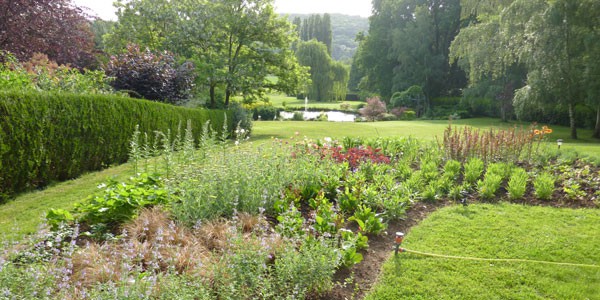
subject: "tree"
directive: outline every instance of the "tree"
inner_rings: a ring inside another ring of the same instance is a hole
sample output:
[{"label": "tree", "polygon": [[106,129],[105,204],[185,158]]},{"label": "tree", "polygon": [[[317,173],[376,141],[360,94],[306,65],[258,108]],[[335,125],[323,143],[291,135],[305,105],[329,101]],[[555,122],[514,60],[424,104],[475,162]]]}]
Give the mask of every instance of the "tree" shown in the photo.
[{"label": "tree", "polygon": [[75,7],[70,0],[2,0],[0,4],[0,50],[10,51],[21,61],[26,61],[35,53],[44,53],[52,60],[60,64],[68,64],[80,68],[95,66],[95,60],[93,54],[93,38],[87,17],[80,8]]},{"label": "tree", "polygon": [[91,29],[94,35],[94,43],[96,50],[101,51],[105,51],[104,35],[110,33],[113,29],[115,25],[116,21],[108,21],[100,19],[96,19],[91,22]]},{"label": "tree", "polygon": [[600,138],[600,33],[597,28],[600,28],[600,21],[597,17],[600,13],[600,3],[596,1],[588,4],[580,17],[585,20],[589,20],[584,28],[584,43],[587,55],[584,58],[585,72],[584,70],[585,84],[587,91],[586,103],[596,112],[596,118],[593,137]]},{"label": "tree", "polygon": [[390,102],[393,108],[397,108],[408,107],[413,109],[416,113],[417,117],[419,117],[423,114],[424,110],[424,105],[426,97],[421,86],[410,86],[407,90],[401,92],[397,92],[392,95]]},{"label": "tree", "polygon": [[428,99],[443,95],[454,94],[456,90],[463,87],[465,83],[464,76],[458,67],[448,63],[448,47],[460,28],[460,5],[458,0],[382,0],[374,2],[374,14],[370,19],[370,26],[369,33],[361,44],[358,61],[355,65],[363,68],[364,75],[363,86],[370,91],[381,94],[385,98],[389,98],[395,92],[402,91],[414,85],[422,86],[424,92]]},{"label": "tree", "polygon": [[[463,28],[453,41],[450,47],[450,63],[456,63],[467,72],[469,79],[469,85],[463,94],[466,98],[477,97],[489,98],[497,100],[501,119],[507,122],[512,112],[512,104],[515,89],[523,87],[526,76],[526,70],[523,65],[510,58],[511,54],[504,45],[504,39],[501,34],[499,15],[493,16],[484,15],[479,21],[475,21],[467,27]],[[491,7],[486,10],[479,8],[481,13],[490,13]],[[473,15],[468,15],[469,21],[477,17]]]},{"label": "tree", "polygon": [[331,64],[331,71],[333,84],[331,97],[333,100],[342,101],[346,99],[347,90],[349,78],[349,72],[348,67],[344,64],[340,62],[332,61]]},{"label": "tree", "polygon": [[186,99],[193,83],[193,66],[189,63],[185,63],[181,66],[177,66],[174,58],[171,54],[166,52],[160,53],[154,53],[147,49],[145,51],[140,49],[139,46],[131,44],[127,46],[127,52],[116,56],[112,56],[106,68],[107,75],[116,78],[111,84],[116,90],[123,90],[129,92],[131,96],[153,100],[172,103],[176,103],[182,99]]},{"label": "tree", "polygon": [[328,55],[331,55],[332,51],[332,41],[333,39],[331,21],[331,16],[326,13],[322,16],[319,14],[315,14],[311,15],[303,20],[297,17],[293,20],[295,24],[301,22],[302,24],[297,26],[300,39],[303,41],[309,41],[314,39],[322,43],[326,46]]},{"label": "tree", "polygon": [[325,45],[315,40],[300,43],[296,54],[301,65],[310,67],[310,72],[312,83],[307,91],[308,97],[317,101],[326,101],[332,93],[333,85],[333,77],[331,71],[331,59],[329,56]]},{"label": "tree", "polygon": [[[525,68],[527,76],[526,85],[515,92],[514,102],[517,114],[526,112],[522,110],[530,105],[564,107],[568,112],[572,138],[577,138],[575,107],[583,103],[589,94],[585,90],[594,89],[590,84],[596,81],[585,78],[590,73],[582,72],[589,63],[590,53],[585,41],[591,37],[599,37],[592,24],[598,17],[588,12],[598,11],[596,2],[591,0],[579,1],[559,0],[555,1],[539,0],[507,0],[494,3],[487,0],[482,12],[474,17],[478,20],[472,25],[462,30],[452,45],[453,56],[467,59],[471,82],[481,78],[504,79],[510,77],[511,69],[521,66]],[[466,1],[466,7],[478,7],[473,1]],[[488,42],[487,46],[482,41]]]},{"label": "tree", "polygon": [[[120,8],[119,21],[113,33],[107,36],[107,42],[114,53],[121,50],[125,41],[133,41],[154,50],[169,50],[179,56],[193,61],[196,67],[198,77],[197,82],[209,89],[211,107],[216,105],[216,89],[221,88],[225,93],[224,104],[228,106],[231,96],[238,94],[243,94],[249,97],[262,95],[268,89],[274,89],[286,92],[296,91],[307,77],[306,70],[298,65],[290,47],[295,38],[291,24],[274,13],[271,0],[255,0],[179,1],[157,0],[134,0],[126,2],[121,0],[117,3]],[[267,80],[267,76],[276,76],[278,80]]]},{"label": "tree", "polygon": [[382,101],[381,101],[379,97],[375,97],[367,99],[367,103],[365,107],[364,107],[359,110],[360,114],[368,119],[368,120],[373,121],[382,117],[382,115],[386,113],[387,109],[386,108],[386,104]]}]

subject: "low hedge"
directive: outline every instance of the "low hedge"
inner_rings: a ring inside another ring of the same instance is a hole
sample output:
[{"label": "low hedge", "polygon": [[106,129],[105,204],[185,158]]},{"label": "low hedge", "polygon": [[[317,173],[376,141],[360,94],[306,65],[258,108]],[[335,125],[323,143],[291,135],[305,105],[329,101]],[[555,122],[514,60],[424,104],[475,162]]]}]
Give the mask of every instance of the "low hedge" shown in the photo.
[{"label": "low hedge", "polygon": [[156,130],[165,131],[170,130],[174,136],[180,125],[184,128],[187,120],[191,120],[195,138],[202,133],[201,127],[209,120],[214,129],[221,131],[227,112],[228,128],[232,128],[232,114],[223,110],[212,110],[188,109],[155,102],[105,95],[82,95],[58,93],[11,91],[0,91],[0,203],[16,193],[42,187],[53,181],[62,181],[76,177],[86,172],[99,170],[113,164],[123,163],[127,161],[130,141],[136,125],[140,125],[140,131],[151,133]]}]

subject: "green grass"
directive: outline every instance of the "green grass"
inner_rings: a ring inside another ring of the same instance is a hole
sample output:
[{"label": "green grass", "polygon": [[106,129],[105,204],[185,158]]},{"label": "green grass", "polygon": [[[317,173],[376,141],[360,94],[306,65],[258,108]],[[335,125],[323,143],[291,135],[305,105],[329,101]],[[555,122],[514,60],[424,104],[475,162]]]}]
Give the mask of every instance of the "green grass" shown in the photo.
[{"label": "green grass", "polygon": [[[298,99],[295,97],[289,97],[285,95],[279,94],[270,94],[269,97],[269,101],[276,107],[284,107],[283,105],[284,101],[287,107],[301,108],[305,107],[305,99]],[[341,109],[341,104],[349,104],[351,109],[356,109],[358,105],[365,102],[355,101],[344,101],[324,102],[320,102],[309,100],[308,105],[309,108],[318,109],[324,109],[337,110]]]},{"label": "green grass", "polygon": [[[435,212],[408,233],[402,246],[412,250],[446,255],[485,258],[509,258],[600,265],[600,236],[597,231],[600,224],[600,215],[597,210],[571,209],[561,209],[545,207],[532,207],[510,204],[488,205],[490,204],[448,207]],[[490,262],[429,257],[410,253],[402,253],[396,257],[392,256],[384,265],[380,278],[366,299],[600,299],[600,268],[549,265],[527,262]]]},{"label": "green grass", "polygon": [[0,206],[0,241],[5,241],[21,239],[24,235],[31,234],[37,231],[49,208],[57,208],[70,209],[77,202],[92,194],[97,190],[97,186],[111,177],[121,181],[132,175],[132,168],[130,164],[124,164],[119,166],[113,167],[105,170],[84,175],[76,179],[60,183],[50,186],[43,190],[22,194],[15,199]]},{"label": "green grass", "polygon": [[[340,138],[347,136],[374,137],[407,136],[411,136],[425,140],[435,140],[437,136],[442,139],[444,130],[449,125],[447,120],[417,120],[412,121],[368,122],[353,123],[349,122],[314,122],[292,121],[269,121],[255,122],[253,128],[253,140],[265,140],[273,137],[282,139],[293,137],[297,131],[301,137],[306,136],[310,138],[321,138],[325,137]],[[576,140],[570,139],[570,132],[568,127],[560,126],[552,126],[554,133],[547,135],[547,141],[554,144],[557,139],[564,139],[563,149],[572,149],[585,154],[600,156],[600,140],[591,138],[592,131],[582,129],[578,131],[580,139]],[[514,122],[502,122],[498,119],[486,118],[475,118],[471,119],[455,120],[451,124],[458,126],[470,126],[483,129],[493,128],[497,129],[502,128],[508,129],[515,126],[528,128],[529,124]]]}]

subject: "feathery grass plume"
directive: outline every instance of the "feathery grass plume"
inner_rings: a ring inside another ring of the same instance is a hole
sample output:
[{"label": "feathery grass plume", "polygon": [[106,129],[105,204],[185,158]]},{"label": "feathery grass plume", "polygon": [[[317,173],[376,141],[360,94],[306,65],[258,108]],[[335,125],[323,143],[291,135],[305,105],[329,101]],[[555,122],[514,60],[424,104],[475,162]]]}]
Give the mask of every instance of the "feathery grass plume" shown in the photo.
[{"label": "feathery grass plume", "polygon": [[217,250],[217,251],[224,250],[227,246],[229,239],[235,231],[233,225],[228,221],[222,219],[210,221],[201,226],[197,231],[198,235],[201,237],[202,245],[208,249],[212,251]]}]

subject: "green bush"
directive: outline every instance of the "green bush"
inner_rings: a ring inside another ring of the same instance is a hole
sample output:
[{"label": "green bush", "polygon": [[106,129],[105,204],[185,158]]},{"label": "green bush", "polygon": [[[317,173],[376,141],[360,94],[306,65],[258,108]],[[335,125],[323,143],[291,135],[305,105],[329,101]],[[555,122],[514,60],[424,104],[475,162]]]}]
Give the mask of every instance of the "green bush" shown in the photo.
[{"label": "green bush", "polygon": [[[2,91],[0,95],[0,201],[16,193],[44,186],[53,181],[62,181],[76,177],[85,172],[99,170],[113,164],[127,162],[131,135],[138,123],[141,132],[147,132],[154,136],[152,132],[158,130],[176,132],[178,127],[185,125],[186,120],[190,120],[196,136],[201,134],[201,128],[208,120],[214,129],[222,130],[226,111],[212,111],[182,108],[148,101],[105,95],[84,95],[36,92]],[[227,120],[231,123],[232,118],[231,113],[227,111]],[[228,128],[233,128],[232,124],[228,124]]]},{"label": "green bush", "polygon": [[253,108],[252,113],[253,111],[253,119],[256,120],[262,120],[266,121],[273,120],[277,119],[281,110],[280,108],[275,107],[271,105],[260,105],[262,106],[257,106]]},{"label": "green bush", "polygon": [[416,118],[416,112],[411,110],[408,110],[403,112],[400,118],[400,120],[410,121],[411,120],[415,120]]},{"label": "green bush", "polygon": [[171,103],[177,103],[182,100],[189,98],[195,77],[193,63],[187,62],[179,66],[173,54],[167,52],[159,53],[148,50],[150,49],[143,50],[137,45],[131,44],[126,47],[125,52],[115,56],[112,56],[106,67],[107,75],[116,79],[110,83],[116,90],[128,92],[133,97]]},{"label": "green bush", "polygon": [[95,195],[90,196],[80,203],[76,204],[75,211],[78,215],[78,222],[91,227],[91,234],[102,234],[107,230],[111,231],[118,228],[119,225],[133,218],[141,208],[162,204],[168,204],[173,196],[164,186],[164,184],[160,178],[146,174],[142,174],[138,177],[131,178],[129,182],[125,183],[120,183],[110,179],[108,183],[101,185],[102,191]]},{"label": "green bush", "polygon": [[301,245],[299,250],[289,249],[283,252],[275,261],[273,272],[273,291],[282,299],[305,299],[308,294],[317,294],[330,290],[333,286],[332,277],[340,263],[339,252],[326,241],[312,239],[308,239]]},{"label": "green bush", "polygon": [[534,180],[534,193],[538,199],[546,200],[550,199],[554,191],[555,187],[555,180],[554,176],[546,172],[537,175]]},{"label": "green bush", "polygon": [[508,194],[510,199],[516,200],[517,199],[521,199],[524,195],[526,191],[529,177],[526,170],[522,168],[518,167],[513,170],[508,183],[507,188]]},{"label": "green bush", "polygon": [[479,178],[480,178],[485,166],[483,161],[481,159],[477,158],[471,158],[464,166],[464,181],[470,184],[475,184]]},{"label": "green bush", "polygon": [[301,112],[294,112],[292,119],[294,121],[304,121],[304,114]]}]

